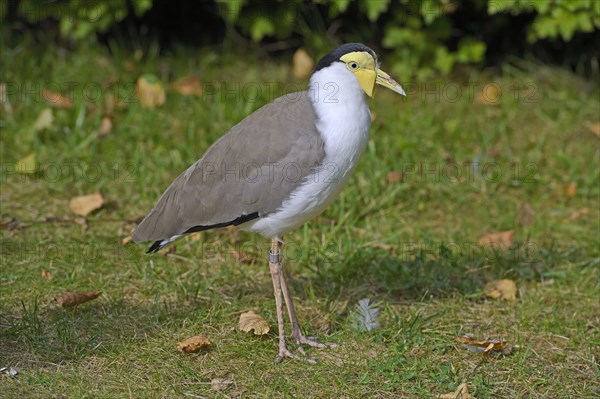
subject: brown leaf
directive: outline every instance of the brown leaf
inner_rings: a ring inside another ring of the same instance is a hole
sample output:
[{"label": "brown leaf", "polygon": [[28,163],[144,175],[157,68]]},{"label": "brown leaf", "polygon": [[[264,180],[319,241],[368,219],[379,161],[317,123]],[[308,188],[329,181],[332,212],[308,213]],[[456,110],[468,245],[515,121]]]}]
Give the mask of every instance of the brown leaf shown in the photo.
[{"label": "brown leaf", "polygon": [[51,273],[44,269],[41,269],[40,272],[41,277],[45,280],[47,281],[51,281],[53,276],[52,275]]},{"label": "brown leaf", "polygon": [[100,296],[103,293],[100,291],[90,291],[88,292],[66,292],[54,298],[58,304],[64,308],[76,306],[83,303],[90,301]]},{"label": "brown leaf", "polygon": [[515,300],[516,298],[517,289],[516,285],[512,280],[508,279],[497,280],[486,285],[485,294],[486,296],[494,299]]},{"label": "brown leaf", "polygon": [[577,187],[576,183],[572,182],[573,183],[570,183],[565,187],[564,192],[565,197],[571,198],[576,196]]},{"label": "brown leaf", "polygon": [[73,104],[71,99],[51,90],[44,88],[41,93],[43,99],[49,104],[56,107],[61,108],[72,108]]},{"label": "brown leaf", "polygon": [[440,395],[437,397],[440,399],[475,399],[474,397],[469,394],[467,384],[465,383],[461,383],[454,392],[449,393]]},{"label": "brown leaf", "polygon": [[51,127],[53,123],[54,119],[53,113],[51,108],[44,108],[40,113],[36,119],[32,127],[34,132],[38,132]]},{"label": "brown leaf", "polygon": [[478,242],[480,246],[491,246],[498,247],[502,249],[506,249],[510,248],[513,242],[514,230],[510,230],[506,231],[492,233],[485,235],[480,238]]},{"label": "brown leaf", "polygon": [[491,353],[498,354],[504,354],[506,355],[511,353],[513,348],[512,345],[505,340],[492,339],[476,340],[470,335],[462,337],[457,337],[455,340],[456,342],[461,344],[468,349],[473,352],[479,352],[483,353],[483,356],[487,358]]},{"label": "brown leaf", "polygon": [[404,177],[404,176],[403,172],[399,171],[392,171],[387,174],[387,180],[389,184],[393,184],[402,182]]},{"label": "brown leaf", "polygon": [[600,137],[600,122],[594,122],[596,123],[588,122],[584,124],[588,129],[589,131],[593,133],[597,136]]},{"label": "brown leaf", "polygon": [[128,236],[126,237],[121,240],[121,244],[124,245],[125,245],[132,241],[132,237],[130,236]]},{"label": "brown leaf", "polygon": [[234,384],[234,382],[230,380],[220,378],[216,378],[211,380],[211,388],[214,390],[219,391],[228,389],[230,386]]},{"label": "brown leaf", "polygon": [[534,224],[536,219],[536,214],[532,206],[528,203],[523,203],[520,207],[518,216],[518,220],[521,225],[525,226],[529,226]]},{"label": "brown leaf", "polygon": [[170,84],[169,87],[170,89],[175,91],[182,95],[187,96],[196,96],[201,97],[203,92],[202,84],[198,78],[194,76],[186,76],[188,77],[181,78]]},{"label": "brown leaf", "polygon": [[293,53],[293,74],[295,78],[300,79],[305,79],[309,77],[312,72],[314,65],[314,60],[310,56],[305,49],[301,47]]},{"label": "brown leaf", "polygon": [[491,83],[484,85],[481,91],[477,93],[475,99],[476,103],[486,105],[496,105],[500,103],[501,95],[502,95],[501,90],[499,85],[495,83]]},{"label": "brown leaf", "polygon": [[586,207],[583,208],[574,212],[569,216],[569,220],[573,221],[578,219],[589,214],[590,213],[590,209]]},{"label": "brown leaf", "polygon": [[5,221],[1,221],[0,224],[0,230],[14,230],[24,226],[24,224],[18,220],[13,218],[13,219]]},{"label": "brown leaf", "polygon": [[263,335],[268,333],[270,328],[268,323],[263,318],[252,311],[248,311],[248,312],[241,314],[238,325],[238,330],[245,332],[249,332],[253,330],[255,335]]},{"label": "brown leaf", "polygon": [[181,342],[177,345],[177,349],[182,352],[187,353],[196,353],[203,349],[209,348],[212,344],[207,338],[200,336],[193,336]]},{"label": "brown leaf", "polygon": [[98,130],[98,134],[101,136],[104,136],[108,134],[112,131],[113,125],[112,118],[106,116],[102,118],[100,126]]},{"label": "brown leaf", "polygon": [[153,108],[158,107],[164,104],[166,99],[164,87],[160,81],[154,75],[146,74],[139,78],[136,85],[136,92],[139,100],[142,107],[147,108]]},{"label": "brown leaf", "polygon": [[95,192],[95,193],[87,195],[74,197],[70,200],[69,205],[70,210],[74,213],[81,216],[87,216],[89,213],[102,207],[104,200],[102,196],[99,192]]}]

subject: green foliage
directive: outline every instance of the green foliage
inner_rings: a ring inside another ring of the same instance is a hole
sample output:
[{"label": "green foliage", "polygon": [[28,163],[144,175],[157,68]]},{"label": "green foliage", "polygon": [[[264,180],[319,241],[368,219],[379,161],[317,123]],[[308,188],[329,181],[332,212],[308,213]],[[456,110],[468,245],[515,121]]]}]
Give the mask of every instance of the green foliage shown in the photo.
[{"label": "green foliage", "polygon": [[495,1],[489,0],[488,5],[488,13],[492,15],[503,12],[515,15],[527,12],[535,12],[536,16],[533,24],[529,27],[528,40],[534,42],[541,39],[561,37],[564,41],[570,41],[576,32],[591,32],[595,29],[600,28],[600,2],[596,0],[533,0],[507,0]]},{"label": "green foliage", "polygon": [[[127,2],[107,0],[102,1],[92,0],[73,0],[58,2],[43,0],[20,0],[18,14],[30,23],[36,23],[48,19],[53,19],[58,21],[60,33],[62,37],[77,41],[88,38],[97,32],[104,32],[116,23],[124,19],[128,14]],[[131,2],[132,11],[139,16],[152,7],[152,0],[136,0]]]},{"label": "green foliage", "polygon": [[[447,74],[458,64],[477,64],[485,59],[487,46],[481,36],[473,32],[490,32],[506,29],[506,25],[497,22],[530,13],[533,17],[527,29],[528,39],[531,44],[541,39],[560,39],[569,42],[577,32],[591,32],[600,28],[600,0],[485,0],[471,5],[452,0],[362,0],[355,2],[348,0],[277,1],[257,2],[246,0],[215,0],[205,6],[208,11],[213,6],[216,14],[226,26],[230,37],[244,37],[256,43],[277,40],[290,42],[291,47],[301,41],[315,56],[330,50],[333,41],[360,41],[388,49],[390,54],[387,58],[393,72],[405,79],[424,79],[437,74]],[[127,2],[108,0],[68,0],[64,1],[22,0],[19,4],[18,15],[32,24],[49,19],[57,20],[61,37],[77,41],[92,37],[97,32],[104,32],[131,13],[140,16],[154,5],[152,0],[138,0]],[[464,16],[456,14],[467,10],[481,17],[470,22],[469,32],[465,30]],[[6,14],[6,2],[1,7],[0,14]]]}]

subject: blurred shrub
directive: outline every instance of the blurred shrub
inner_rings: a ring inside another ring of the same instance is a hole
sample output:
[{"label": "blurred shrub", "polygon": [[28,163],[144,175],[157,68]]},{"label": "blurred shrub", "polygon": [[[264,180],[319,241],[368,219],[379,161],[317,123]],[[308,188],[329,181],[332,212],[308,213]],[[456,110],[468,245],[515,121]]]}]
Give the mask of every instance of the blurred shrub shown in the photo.
[{"label": "blurred shrub", "polygon": [[[320,55],[329,50],[335,42],[360,41],[387,49],[386,63],[392,65],[393,72],[404,79],[414,78],[423,79],[433,74],[447,74],[458,64],[480,63],[487,57],[491,38],[503,37],[505,51],[514,51],[511,30],[524,30],[530,43],[543,39],[571,41],[576,33],[597,31],[600,27],[600,0],[453,0],[334,0],[286,1],[215,0],[201,3],[202,13],[207,20],[200,22],[194,16],[182,15],[183,21],[174,23],[181,29],[187,24],[201,24],[205,32],[216,32],[216,23],[226,26],[223,38],[242,36],[254,42],[290,42],[293,46],[304,44],[313,54]],[[17,16],[32,25],[48,19],[56,20],[62,37],[78,41],[106,31],[126,18],[132,23],[146,12],[166,6],[158,0],[131,0],[127,1],[105,0],[17,0]],[[7,3],[2,2],[0,13],[6,17]],[[183,6],[175,1],[167,7]],[[159,18],[169,18],[157,12]]]},{"label": "blurred shrub", "polygon": [[[152,0],[135,0],[131,2],[116,0],[65,0],[61,1],[45,0],[13,0],[12,4],[17,4],[17,14],[29,24],[34,24],[50,20],[58,21],[60,36],[77,41],[88,38],[97,33],[103,33],[132,13],[139,16],[152,7]],[[9,1],[2,1],[2,17],[8,13],[4,10],[9,6]]]},{"label": "blurred shrub", "polygon": [[528,41],[534,42],[540,39],[561,37],[566,41],[570,41],[576,32],[591,32],[600,27],[600,1],[596,0],[490,0],[488,4],[488,13],[492,15],[503,12],[515,15],[526,12],[535,12],[537,15],[528,32]]}]

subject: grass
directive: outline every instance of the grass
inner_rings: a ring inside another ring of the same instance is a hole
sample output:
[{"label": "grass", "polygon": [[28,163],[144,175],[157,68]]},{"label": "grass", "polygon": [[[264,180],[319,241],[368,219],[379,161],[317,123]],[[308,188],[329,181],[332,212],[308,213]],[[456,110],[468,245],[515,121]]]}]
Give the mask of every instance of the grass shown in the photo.
[{"label": "grass", "polygon": [[[339,198],[323,215],[286,236],[286,260],[298,313],[306,332],[341,344],[337,349],[307,352],[321,361],[314,366],[292,360],[274,365],[277,343],[275,331],[259,338],[235,330],[239,314],[252,308],[276,326],[270,278],[265,260],[268,240],[231,229],[207,232],[193,240],[182,241],[167,255],[145,256],[146,246],[121,243],[174,177],[194,161],[227,129],[260,105],[294,87],[289,66],[284,61],[182,49],[160,57],[150,45],[130,54],[117,46],[72,51],[23,45],[2,51],[3,76],[14,113],[2,112],[2,163],[1,220],[16,219],[24,224],[20,229],[1,231],[2,245],[0,280],[0,365],[17,367],[18,377],[0,376],[0,390],[5,398],[224,397],[312,397],[434,398],[466,381],[475,398],[594,398],[600,393],[598,355],[600,318],[598,298],[599,232],[599,138],[586,127],[599,121],[599,84],[547,66],[517,62],[498,71],[469,71],[456,79],[406,85],[410,95],[405,100],[380,90],[370,106],[376,115],[369,144],[356,172]],[[158,109],[142,109],[133,96],[134,81],[143,73],[153,73],[166,82],[194,73],[201,77],[207,91],[203,98],[184,97],[168,91],[166,104]],[[512,354],[487,360],[453,342],[466,333],[505,339],[517,347]],[[46,105],[39,95],[43,87],[62,92],[74,81],[72,109],[53,109],[53,126],[37,132],[31,127]],[[350,321],[353,306],[364,296],[380,304],[381,329],[367,333],[355,332]],[[67,207],[70,197],[100,190],[108,204],[87,218],[87,226],[75,223]],[[69,310],[55,307],[53,296],[72,290],[102,290],[105,294],[93,302]],[[495,301],[484,298],[485,283],[502,278],[512,278],[520,288],[517,301]],[[212,350],[188,357],[175,351],[176,343],[192,335],[206,335],[214,344]],[[498,251],[476,245],[483,234],[514,229],[514,243],[510,250]],[[114,129],[104,137],[97,133],[109,93],[127,101],[123,109],[114,110]],[[475,96],[490,81],[503,89],[498,105],[482,104]],[[39,164],[37,174],[17,174],[13,169],[16,162],[33,151]],[[226,390],[215,391],[209,382],[217,377],[234,381]],[[532,225],[518,215],[526,202],[536,212]],[[400,182],[390,182],[388,172],[404,172]],[[257,97],[244,89],[260,87]]]}]

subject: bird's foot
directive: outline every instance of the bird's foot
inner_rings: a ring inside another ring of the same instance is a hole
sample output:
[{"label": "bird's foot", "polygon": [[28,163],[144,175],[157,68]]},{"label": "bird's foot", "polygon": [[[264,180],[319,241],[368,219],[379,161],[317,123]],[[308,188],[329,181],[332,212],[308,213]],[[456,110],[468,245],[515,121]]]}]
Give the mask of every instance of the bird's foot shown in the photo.
[{"label": "bird's foot", "polygon": [[314,359],[306,357],[305,351],[301,349],[303,348],[299,348],[299,352],[304,356],[302,357],[301,357],[297,355],[292,352],[285,346],[281,347],[280,346],[279,352],[275,360],[276,363],[281,363],[285,358],[289,358],[297,360],[301,360],[314,364],[318,362]]},{"label": "bird's foot", "polygon": [[[323,343],[316,341],[317,337],[307,337],[302,334],[297,334],[294,338],[297,344],[300,345],[306,345],[317,348],[334,348],[338,346],[336,343]],[[303,350],[300,351],[303,352]]]}]

